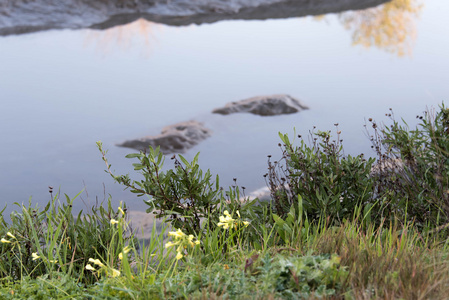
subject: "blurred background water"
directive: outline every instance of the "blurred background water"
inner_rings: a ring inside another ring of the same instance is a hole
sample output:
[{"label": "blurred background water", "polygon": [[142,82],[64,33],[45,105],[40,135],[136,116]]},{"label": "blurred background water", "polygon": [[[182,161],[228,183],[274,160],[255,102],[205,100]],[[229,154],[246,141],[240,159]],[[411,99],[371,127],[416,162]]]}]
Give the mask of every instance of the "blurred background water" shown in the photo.
[{"label": "blurred background water", "polygon": [[[449,4],[446,0],[395,0],[376,8],[312,17],[257,21],[223,21],[212,24],[171,27],[142,20],[105,30],[56,30],[0,37],[0,181],[2,206],[7,205],[6,214],[15,208],[13,202],[27,202],[31,196],[34,203],[43,205],[49,200],[48,185],[72,197],[84,189],[74,208],[80,210],[111,194],[114,203],[124,200],[132,210],[145,210],[143,201],[113,182],[112,178],[104,172],[105,166],[94,142],[102,140],[113,169],[122,174],[131,173],[133,178],[140,178],[132,172],[131,161],[123,156],[136,151],[114,145],[125,140],[158,134],[164,126],[192,119],[200,121],[214,132],[212,136],[183,155],[189,159],[200,151],[200,166],[220,175],[221,186],[228,188],[234,178],[249,191],[263,187],[267,156],[280,157],[278,132],[306,135],[314,126],[322,130],[331,130],[337,122],[344,138],[345,153],[374,155],[364,132],[365,119],[371,117],[379,121],[389,121],[384,115],[391,107],[397,117],[402,117],[414,127],[415,117],[429,107],[436,107],[448,98],[449,42],[447,30],[448,26]],[[210,111],[229,102],[256,96],[285,93],[302,100],[311,109],[297,114],[271,117],[262,117],[249,114],[213,115]],[[172,160],[166,159],[166,167],[172,167]]]}]

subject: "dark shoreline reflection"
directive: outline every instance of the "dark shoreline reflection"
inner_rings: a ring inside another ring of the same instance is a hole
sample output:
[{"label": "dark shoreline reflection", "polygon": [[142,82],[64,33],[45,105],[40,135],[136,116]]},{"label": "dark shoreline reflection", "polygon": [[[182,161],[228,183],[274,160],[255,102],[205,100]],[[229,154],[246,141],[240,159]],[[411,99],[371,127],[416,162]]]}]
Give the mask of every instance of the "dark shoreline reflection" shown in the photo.
[{"label": "dark shoreline reflection", "polygon": [[138,1],[130,2],[126,6],[122,0],[104,1],[66,0],[55,5],[55,1],[45,0],[37,0],[30,3],[22,1],[0,5],[0,35],[8,35],[21,34],[53,29],[81,29],[85,28],[100,29],[105,29],[130,23],[140,19],[145,19],[152,22],[175,26],[181,26],[195,24],[212,23],[223,20],[259,20],[298,17],[364,9],[384,3],[389,0],[335,0],[321,1],[299,0],[287,0],[253,7],[241,6],[237,8],[229,3],[224,2],[219,8],[215,1],[208,4],[199,4],[194,1],[187,8],[185,3],[174,1],[159,0],[149,1]]}]

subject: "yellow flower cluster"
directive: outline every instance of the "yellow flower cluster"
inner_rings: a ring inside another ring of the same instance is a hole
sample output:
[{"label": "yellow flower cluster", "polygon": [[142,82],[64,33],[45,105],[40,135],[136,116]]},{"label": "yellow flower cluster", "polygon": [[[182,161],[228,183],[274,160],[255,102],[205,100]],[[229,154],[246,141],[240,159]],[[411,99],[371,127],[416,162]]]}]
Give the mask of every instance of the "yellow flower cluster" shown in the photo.
[{"label": "yellow flower cluster", "polygon": [[[13,242],[4,238],[3,237],[0,241],[3,243],[13,243]],[[16,240],[16,238],[11,232],[7,232],[7,236],[9,236],[11,238]]]},{"label": "yellow flower cluster", "polygon": [[117,220],[113,218],[111,218],[110,223],[111,225],[115,225],[120,224],[121,221],[122,223],[122,225],[125,230],[128,226],[128,225],[125,221],[125,212],[122,208],[122,202],[120,202],[120,204],[118,208],[119,213],[121,213],[121,217],[119,217],[119,220]]},{"label": "yellow flower cluster", "polygon": [[168,235],[174,238],[174,242],[170,242],[170,241],[165,244],[165,248],[174,247],[172,246],[177,246],[177,254],[176,258],[177,260],[181,259],[184,255],[183,254],[183,250],[187,248],[188,246],[193,247],[196,245],[200,244],[200,241],[196,240],[197,241],[193,241],[194,237],[193,235],[188,235],[188,236],[179,229],[176,230],[178,231],[169,232]]},{"label": "yellow flower cluster", "polygon": [[125,246],[122,251],[119,255],[119,259],[122,260],[123,258],[123,254],[127,254],[131,249],[129,246]]},{"label": "yellow flower cluster", "polygon": [[219,227],[223,227],[223,229],[231,229],[236,228],[242,224],[246,227],[247,226],[249,225],[249,222],[245,221],[241,221],[241,217],[239,211],[236,211],[237,216],[238,214],[238,219],[233,219],[230,213],[226,210],[224,212],[224,216],[220,216],[219,218],[220,222],[217,224]]},{"label": "yellow flower cluster", "polygon": [[93,272],[97,272],[98,274],[102,271],[103,271],[107,274],[105,275],[109,275],[112,277],[116,277],[121,275],[120,271],[113,268],[110,268],[105,265],[98,259],[89,258],[89,262],[90,262],[99,267],[99,269],[97,269],[90,264],[85,265],[85,269]]},{"label": "yellow flower cluster", "polygon": [[[38,259],[42,259],[41,258],[42,257],[38,255],[37,252],[33,252],[32,255],[32,260],[34,261]],[[59,261],[55,260],[48,260],[48,262],[52,263],[56,263]],[[44,259],[46,258],[42,258],[43,259]]]},{"label": "yellow flower cluster", "polygon": [[[3,237],[0,241],[5,244],[13,244],[13,250],[16,245],[19,247],[19,251],[20,250],[20,246],[17,239],[11,232],[7,232],[7,234],[5,234],[13,240],[8,240],[4,238]],[[49,260],[45,258],[40,258],[42,257],[38,255],[37,252],[33,252],[32,255],[32,260],[34,261],[38,259],[48,260],[48,262],[52,263],[56,263],[59,261],[55,260]]]}]

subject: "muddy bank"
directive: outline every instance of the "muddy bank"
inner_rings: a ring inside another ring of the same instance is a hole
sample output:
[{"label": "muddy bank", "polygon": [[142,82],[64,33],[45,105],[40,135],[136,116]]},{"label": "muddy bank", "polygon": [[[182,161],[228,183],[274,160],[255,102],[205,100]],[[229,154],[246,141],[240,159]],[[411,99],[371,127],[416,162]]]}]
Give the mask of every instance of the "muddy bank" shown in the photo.
[{"label": "muddy bank", "polygon": [[177,26],[193,24],[211,23],[223,20],[233,20],[240,19],[245,20],[298,17],[310,15],[317,15],[369,8],[387,2],[387,0],[197,0],[193,1],[189,0],[66,0],[62,1],[48,0],[7,0],[0,2],[0,35],[20,34],[52,29],[79,29],[86,28],[105,29],[129,23],[141,18],[154,22]]}]

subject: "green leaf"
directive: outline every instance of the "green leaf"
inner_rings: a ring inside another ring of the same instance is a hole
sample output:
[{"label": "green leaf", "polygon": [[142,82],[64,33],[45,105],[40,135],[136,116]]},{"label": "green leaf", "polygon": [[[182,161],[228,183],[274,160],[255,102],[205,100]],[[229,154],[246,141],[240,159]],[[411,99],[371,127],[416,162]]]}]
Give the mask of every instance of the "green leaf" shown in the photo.
[{"label": "green leaf", "polygon": [[125,156],[127,158],[134,158],[141,157],[144,155],[141,153],[132,153]]},{"label": "green leaf", "polygon": [[190,163],[181,155],[178,155],[181,161],[188,167],[190,167]]},{"label": "green leaf", "polygon": [[303,201],[302,196],[298,194],[298,220],[300,224],[302,222],[303,210]]}]

